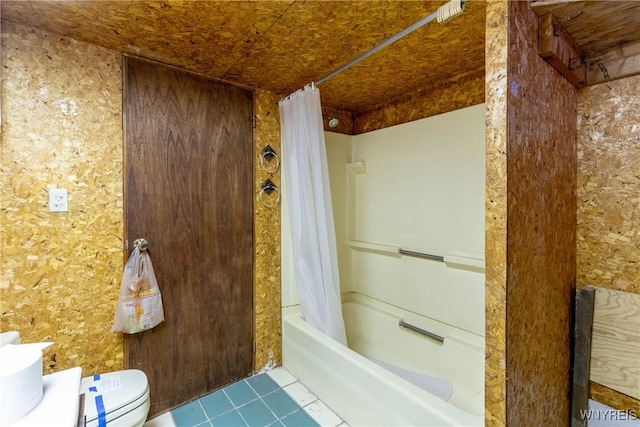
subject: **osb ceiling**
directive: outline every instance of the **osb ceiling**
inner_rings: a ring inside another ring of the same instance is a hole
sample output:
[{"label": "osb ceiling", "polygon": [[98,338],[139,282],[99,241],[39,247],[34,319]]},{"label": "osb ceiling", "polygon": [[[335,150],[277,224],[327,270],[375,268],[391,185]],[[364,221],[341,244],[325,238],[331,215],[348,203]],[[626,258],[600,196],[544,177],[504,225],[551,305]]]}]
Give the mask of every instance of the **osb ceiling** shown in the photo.
[{"label": "osb ceiling", "polygon": [[[2,0],[2,19],[60,34],[125,53],[141,56],[251,88],[259,88],[286,95],[323,76],[436,10],[444,1],[306,1],[300,0],[272,1],[16,1]],[[320,88],[324,106],[357,113],[368,111],[402,98],[413,91],[424,90],[484,74],[485,0],[465,1],[464,13],[441,25],[434,21],[323,84]]]}]

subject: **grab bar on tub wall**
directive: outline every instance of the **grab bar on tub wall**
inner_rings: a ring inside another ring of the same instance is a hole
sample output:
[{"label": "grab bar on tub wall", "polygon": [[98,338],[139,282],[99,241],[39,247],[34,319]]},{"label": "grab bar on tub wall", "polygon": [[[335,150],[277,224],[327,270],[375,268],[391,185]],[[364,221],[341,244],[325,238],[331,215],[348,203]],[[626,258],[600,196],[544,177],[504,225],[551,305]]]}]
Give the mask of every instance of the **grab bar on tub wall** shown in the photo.
[{"label": "grab bar on tub wall", "polygon": [[420,258],[432,260],[442,262],[444,262],[444,257],[442,256],[434,255],[423,253],[411,251],[400,248],[398,251],[400,254],[408,256]]},{"label": "grab bar on tub wall", "polygon": [[399,322],[399,326],[408,329],[425,336],[434,340],[443,345],[445,338],[436,334],[423,329],[400,320]]}]

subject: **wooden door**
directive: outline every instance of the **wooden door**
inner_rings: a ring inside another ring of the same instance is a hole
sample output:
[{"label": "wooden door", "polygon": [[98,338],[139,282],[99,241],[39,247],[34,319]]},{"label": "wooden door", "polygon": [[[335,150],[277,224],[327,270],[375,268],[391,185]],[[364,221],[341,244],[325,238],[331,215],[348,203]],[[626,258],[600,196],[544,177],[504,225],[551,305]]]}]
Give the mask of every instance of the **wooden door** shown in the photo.
[{"label": "wooden door", "polygon": [[135,238],[146,238],[149,243],[149,251],[163,298],[165,321],[155,329],[126,337],[125,367],[143,370],[149,378],[151,402],[151,417],[250,374],[252,370],[253,334],[252,330],[253,234],[252,92],[215,82],[171,68],[132,58],[125,58],[125,189],[126,237],[132,250]]}]

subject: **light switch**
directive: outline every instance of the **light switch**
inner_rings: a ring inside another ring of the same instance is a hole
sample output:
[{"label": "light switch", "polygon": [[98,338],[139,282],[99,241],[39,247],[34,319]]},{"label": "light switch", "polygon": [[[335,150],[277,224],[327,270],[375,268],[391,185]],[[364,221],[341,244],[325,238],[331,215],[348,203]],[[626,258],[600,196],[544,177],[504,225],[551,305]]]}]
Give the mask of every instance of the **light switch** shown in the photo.
[{"label": "light switch", "polygon": [[68,212],[68,194],[66,189],[61,189],[53,188],[49,190],[49,206],[50,212]]}]

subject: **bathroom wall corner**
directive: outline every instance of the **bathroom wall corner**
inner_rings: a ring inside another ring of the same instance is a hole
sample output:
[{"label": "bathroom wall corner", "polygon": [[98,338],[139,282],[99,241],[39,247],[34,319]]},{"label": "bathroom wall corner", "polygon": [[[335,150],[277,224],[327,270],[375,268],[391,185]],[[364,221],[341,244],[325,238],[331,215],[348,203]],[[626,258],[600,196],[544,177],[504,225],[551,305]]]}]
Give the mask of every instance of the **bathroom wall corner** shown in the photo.
[{"label": "bathroom wall corner", "polygon": [[538,55],[538,20],[528,2],[509,2],[509,47],[507,75],[508,125],[507,148],[507,244],[506,331],[507,425],[568,425],[571,415],[570,409],[573,316],[576,276],[576,187],[577,157],[576,112],[577,100],[575,87]]},{"label": "bathroom wall corner", "polygon": [[486,42],[485,46],[486,78],[486,165],[485,230],[486,287],[485,296],[486,323],[485,402],[485,426],[506,426],[506,289],[507,255],[506,251],[507,237],[507,173],[506,169],[507,125],[507,94],[508,36],[508,0],[487,2],[486,15]]},{"label": "bathroom wall corner", "polygon": [[260,156],[263,149],[269,144],[281,158],[280,133],[280,125],[278,103],[280,97],[268,91],[257,89],[254,93],[254,114],[256,119],[254,133],[255,154],[254,158],[255,182],[254,213],[254,335],[255,343],[254,370],[258,371],[266,366],[281,365],[281,276],[280,237],[281,231],[280,204],[270,208],[263,205],[258,196],[262,183],[269,178],[281,190],[280,168],[271,174],[261,167]]}]

